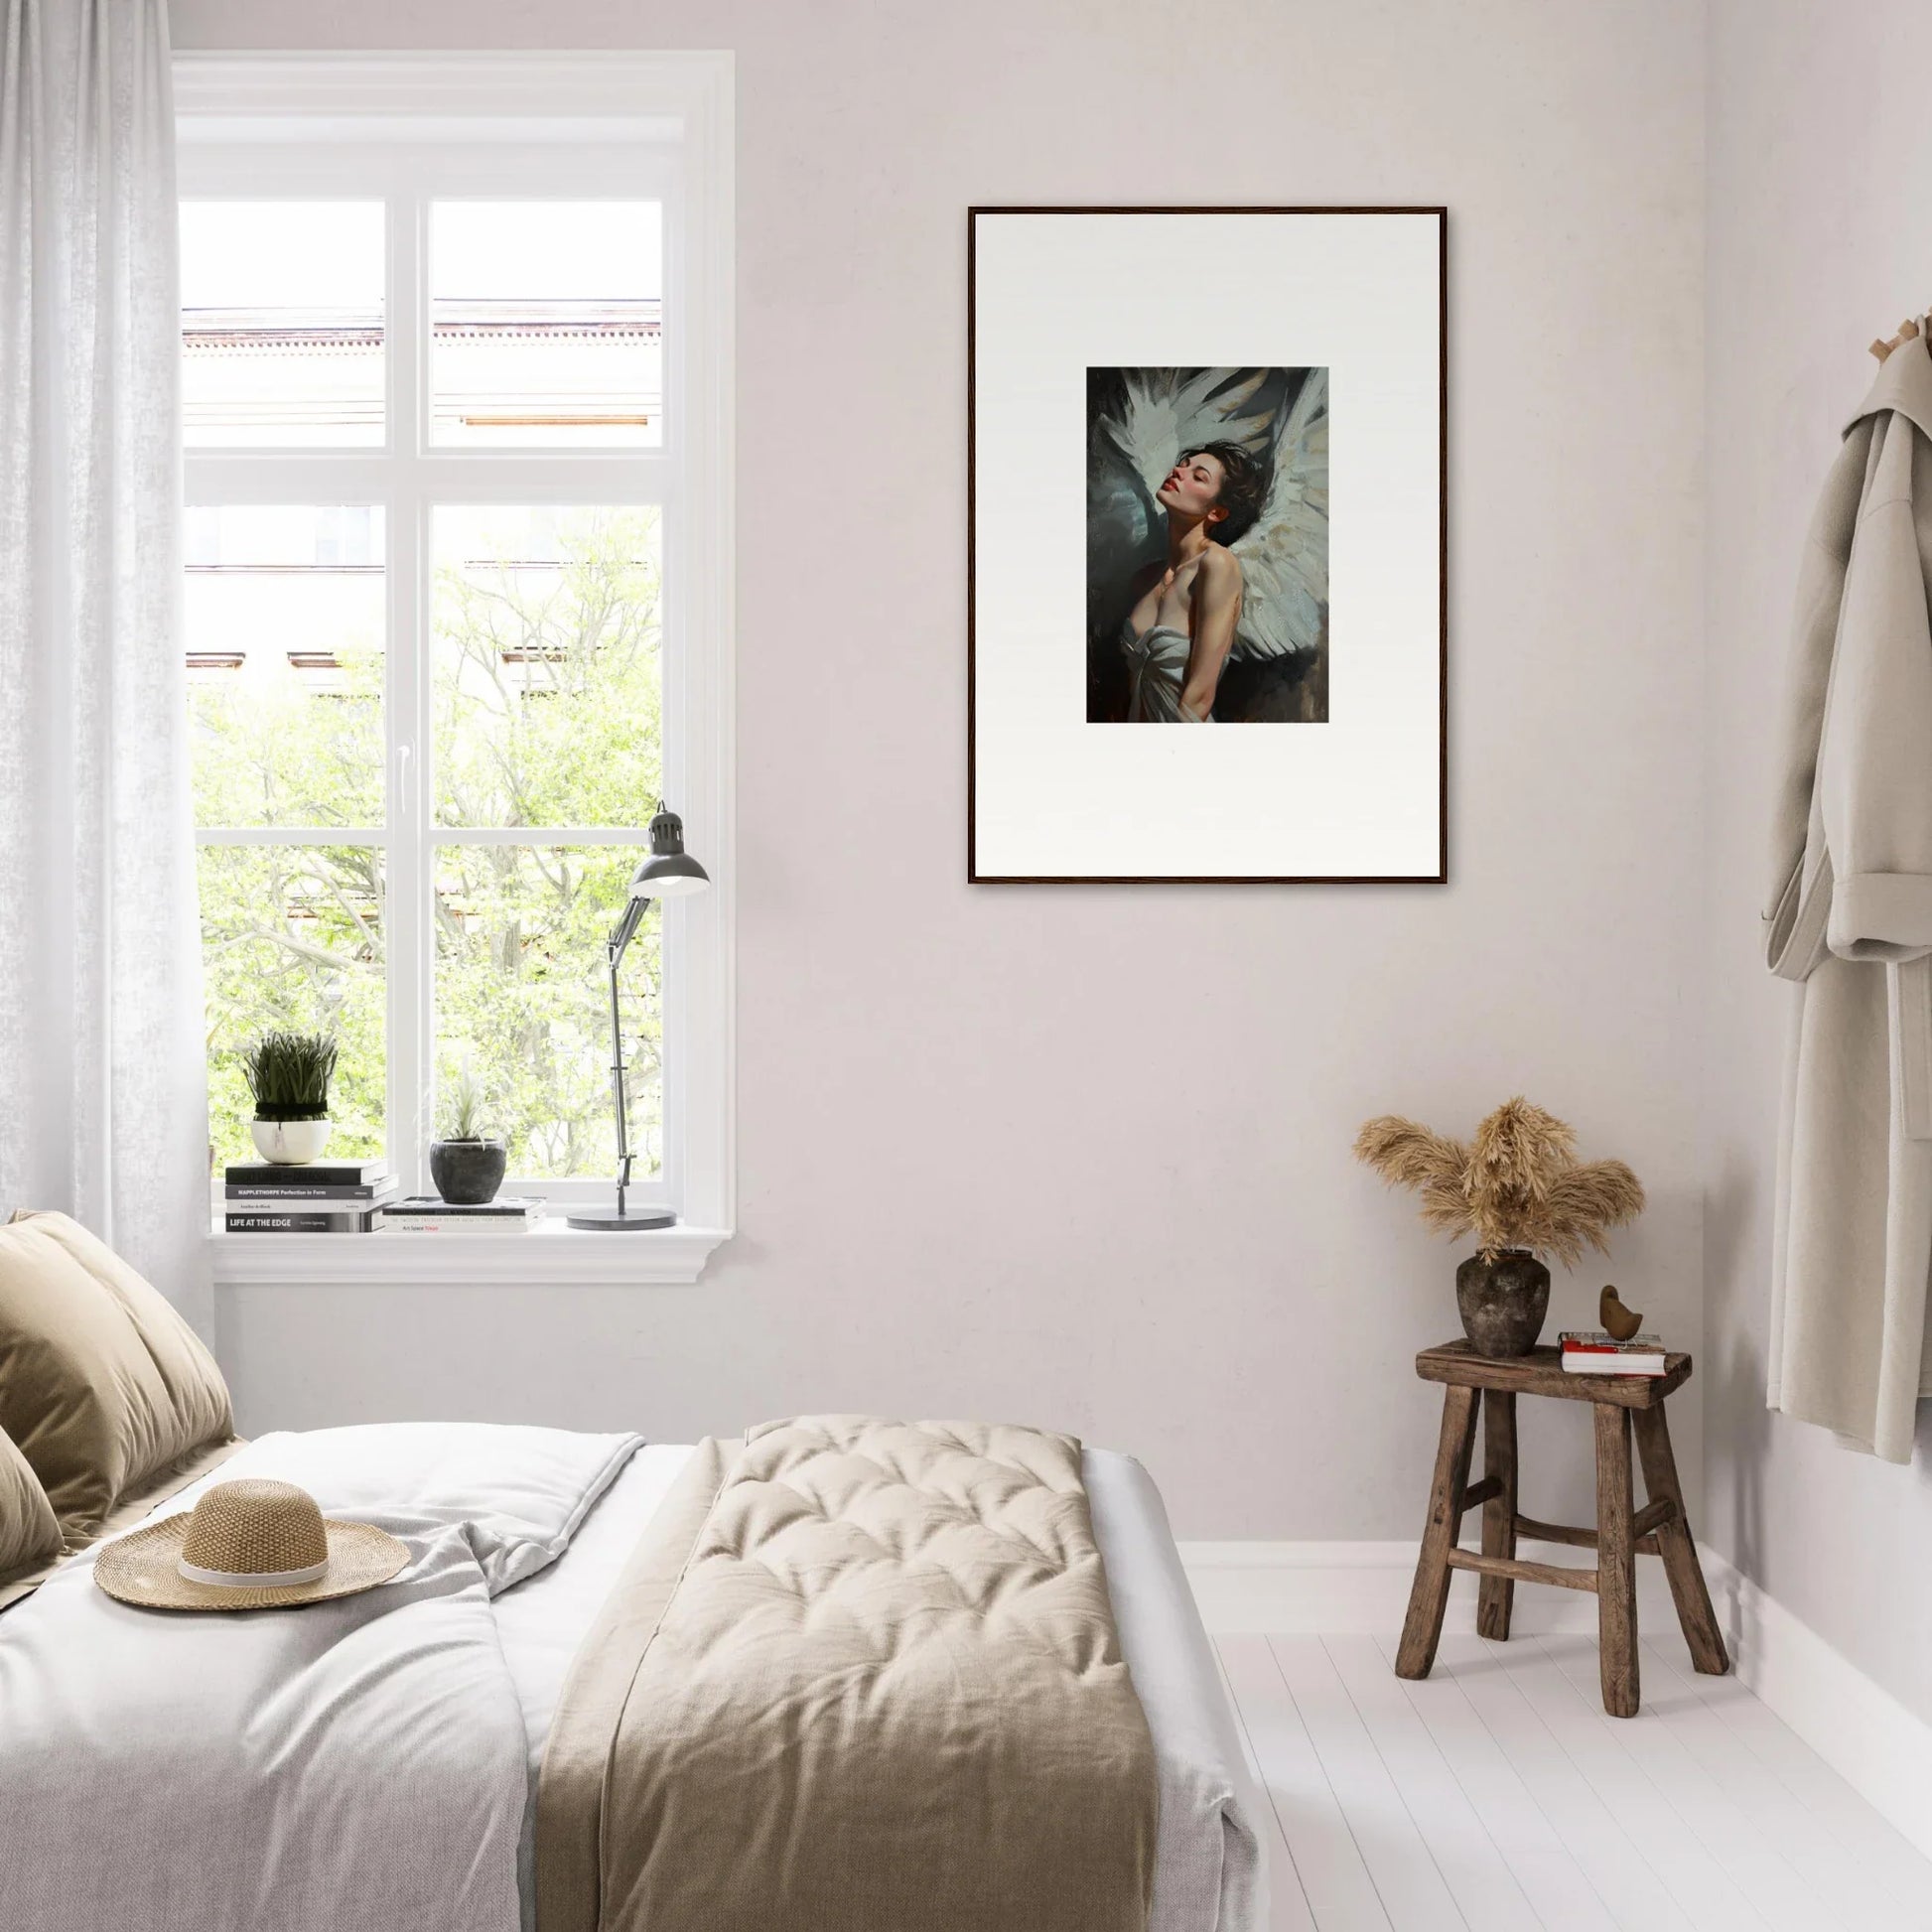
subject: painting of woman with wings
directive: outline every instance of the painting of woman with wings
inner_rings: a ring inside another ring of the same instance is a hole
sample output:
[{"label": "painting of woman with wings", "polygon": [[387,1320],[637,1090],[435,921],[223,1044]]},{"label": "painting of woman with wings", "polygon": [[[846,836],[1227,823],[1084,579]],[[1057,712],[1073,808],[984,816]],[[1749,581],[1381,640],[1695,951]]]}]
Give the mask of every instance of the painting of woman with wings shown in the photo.
[{"label": "painting of woman with wings", "polygon": [[1088,720],[1095,723],[1325,722],[1327,717],[1327,369],[1317,367],[1088,369]]}]

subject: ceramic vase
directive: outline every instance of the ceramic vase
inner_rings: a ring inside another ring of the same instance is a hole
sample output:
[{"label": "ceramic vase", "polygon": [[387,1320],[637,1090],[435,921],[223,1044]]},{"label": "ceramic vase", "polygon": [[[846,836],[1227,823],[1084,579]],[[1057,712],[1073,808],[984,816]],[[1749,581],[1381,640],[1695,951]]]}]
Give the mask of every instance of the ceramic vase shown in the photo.
[{"label": "ceramic vase", "polygon": [[1498,1359],[1525,1356],[1535,1347],[1547,1312],[1551,1279],[1548,1268],[1526,1249],[1507,1249],[1488,1259],[1477,1253],[1460,1262],[1456,1274],[1457,1303],[1466,1335],[1479,1354]]}]

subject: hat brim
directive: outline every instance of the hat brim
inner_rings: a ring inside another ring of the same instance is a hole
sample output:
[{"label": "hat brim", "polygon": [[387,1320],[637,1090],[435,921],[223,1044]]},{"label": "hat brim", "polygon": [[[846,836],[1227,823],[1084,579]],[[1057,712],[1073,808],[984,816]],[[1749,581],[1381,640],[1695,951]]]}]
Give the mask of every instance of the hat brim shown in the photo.
[{"label": "hat brim", "polygon": [[309,1583],[267,1587],[200,1584],[181,1575],[178,1567],[190,1516],[184,1511],[106,1545],[94,1560],[93,1580],[108,1595],[135,1606],[184,1610],[241,1610],[293,1606],[343,1597],[375,1587],[397,1577],[411,1559],[407,1545],[372,1525],[324,1518],[330,1559],[325,1575]]}]

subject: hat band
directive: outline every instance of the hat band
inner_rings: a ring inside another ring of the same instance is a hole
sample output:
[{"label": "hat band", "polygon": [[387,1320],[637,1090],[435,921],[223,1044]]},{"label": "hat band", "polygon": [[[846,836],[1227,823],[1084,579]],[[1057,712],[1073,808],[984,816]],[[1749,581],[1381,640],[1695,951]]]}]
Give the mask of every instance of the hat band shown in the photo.
[{"label": "hat band", "polygon": [[272,1587],[305,1584],[321,1580],[329,1570],[328,1560],[298,1569],[276,1572],[235,1573],[208,1569],[193,1564],[183,1558],[177,1564],[178,1573],[185,1579],[198,1584],[231,1587]]}]

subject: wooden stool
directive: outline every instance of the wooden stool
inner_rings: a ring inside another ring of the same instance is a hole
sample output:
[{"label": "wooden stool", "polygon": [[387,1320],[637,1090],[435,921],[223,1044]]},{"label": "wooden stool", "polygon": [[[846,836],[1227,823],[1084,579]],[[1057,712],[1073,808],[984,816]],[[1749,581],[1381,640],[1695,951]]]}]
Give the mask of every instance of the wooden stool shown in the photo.
[{"label": "wooden stool", "polygon": [[[1730,1667],[1691,1536],[1662,1404],[1693,1373],[1691,1356],[1672,1352],[1660,1377],[1614,1377],[1566,1373],[1559,1349],[1541,1346],[1522,1358],[1491,1359],[1459,1340],[1418,1354],[1418,1376],[1448,1385],[1425,1534],[1395,1669],[1401,1678],[1426,1678],[1437,1653],[1453,1569],[1479,1573],[1477,1632],[1487,1638],[1508,1638],[1515,1582],[1530,1582],[1597,1592],[1602,1699],[1608,1714],[1630,1718],[1640,1709],[1634,1555],[1660,1556],[1696,1671],[1724,1675]],[[1597,1521],[1595,1529],[1547,1524],[1517,1511],[1516,1395],[1560,1397],[1593,1404]],[[1597,1550],[1595,1569],[1517,1561],[1518,1535]],[[1479,1502],[1483,1509],[1481,1554],[1458,1547],[1461,1516]],[[1467,1480],[1478,1405],[1484,1420],[1485,1473],[1477,1483]],[[1633,1511],[1630,1442],[1633,1424],[1648,1501]]]}]

